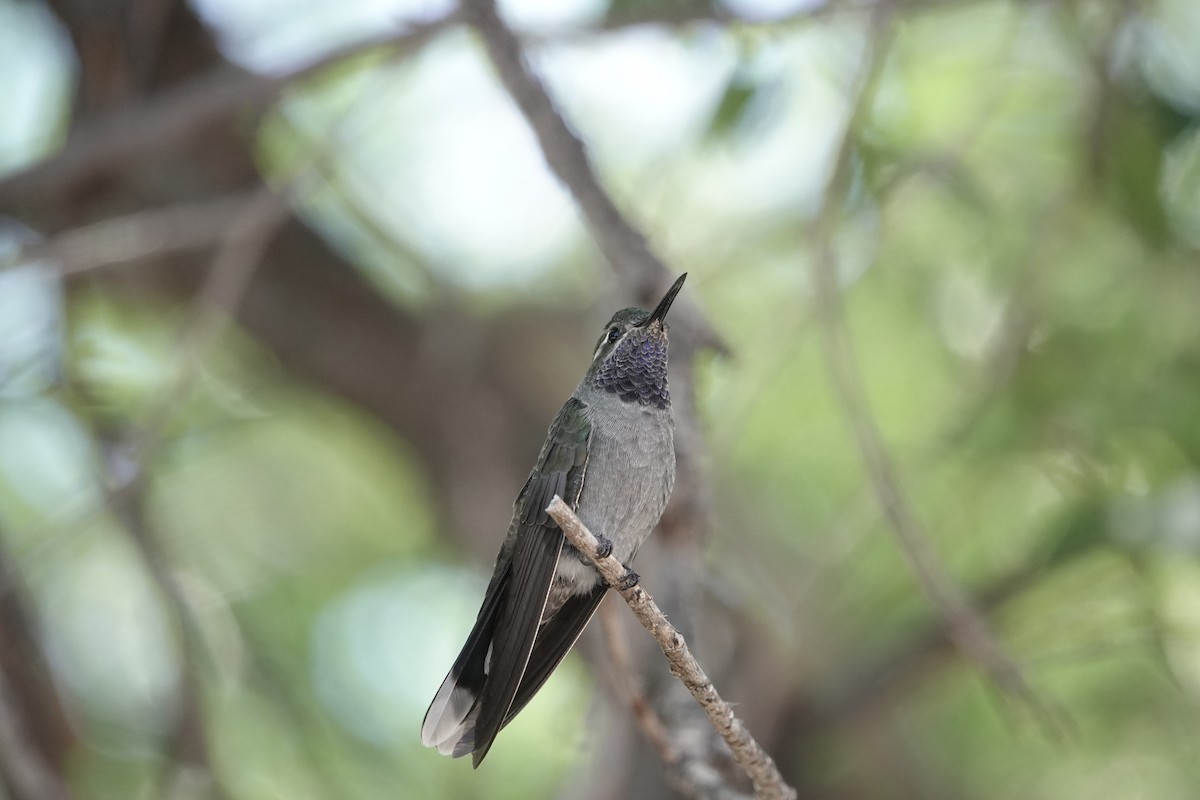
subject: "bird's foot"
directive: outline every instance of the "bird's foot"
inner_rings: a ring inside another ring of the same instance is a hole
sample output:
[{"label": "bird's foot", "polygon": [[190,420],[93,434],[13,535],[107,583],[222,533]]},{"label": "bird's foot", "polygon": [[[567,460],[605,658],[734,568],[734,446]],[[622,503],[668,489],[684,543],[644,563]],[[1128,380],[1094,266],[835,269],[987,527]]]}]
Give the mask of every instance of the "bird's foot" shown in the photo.
[{"label": "bird's foot", "polygon": [[597,545],[596,556],[600,559],[606,558],[612,554],[613,550],[613,543],[610,539],[603,535],[597,535]]},{"label": "bird's foot", "polygon": [[615,587],[620,591],[625,591],[630,589],[637,585],[640,580],[640,576],[627,565],[625,573]]}]

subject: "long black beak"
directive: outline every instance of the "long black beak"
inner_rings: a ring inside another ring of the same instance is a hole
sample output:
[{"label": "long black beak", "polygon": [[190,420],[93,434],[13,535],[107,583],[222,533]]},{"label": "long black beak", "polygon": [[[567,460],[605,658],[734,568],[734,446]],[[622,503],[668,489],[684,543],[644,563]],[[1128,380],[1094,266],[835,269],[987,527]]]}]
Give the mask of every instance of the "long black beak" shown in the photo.
[{"label": "long black beak", "polygon": [[684,272],[673,284],[656,306],[641,327],[645,327],[656,321],[661,324],[665,318],[675,298],[681,289],[688,274]]}]

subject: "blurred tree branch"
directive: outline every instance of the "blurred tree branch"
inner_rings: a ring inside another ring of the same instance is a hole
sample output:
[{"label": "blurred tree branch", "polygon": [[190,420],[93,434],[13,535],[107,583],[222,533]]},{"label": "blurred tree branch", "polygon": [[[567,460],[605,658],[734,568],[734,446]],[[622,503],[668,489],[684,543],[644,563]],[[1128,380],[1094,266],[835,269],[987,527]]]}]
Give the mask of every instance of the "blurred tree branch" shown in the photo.
[{"label": "blurred tree branch", "polygon": [[207,661],[201,628],[193,613],[169,559],[149,521],[146,506],[149,469],[167,423],[188,394],[201,359],[240,302],[269,241],[286,219],[286,206],[280,196],[263,186],[246,204],[224,234],[205,283],[196,297],[194,316],[180,337],[172,380],[136,430],[124,441],[106,443],[103,481],[109,506],[135,545],[172,618],[182,651],[178,714],[169,751],[174,758],[166,767],[174,773],[163,776],[160,788],[168,796],[174,794],[176,781],[189,778],[181,770],[188,768],[201,771],[214,797],[229,796],[211,762],[209,751],[211,737],[206,719],[201,664]]},{"label": "blurred tree branch", "polygon": [[[81,187],[101,180],[156,152],[185,150],[201,136],[224,127],[238,115],[258,116],[289,86],[312,77],[330,67],[374,50],[386,50],[394,61],[412,56],[431,40],[460,22],[458,11],[431,22],[412,24],[396,32],[345,45],[279,75],[254,74],[222,64],[197,77],[177,66],[176,86],[144,98],[144,92],[96,91],[97,96],[84,103],[63,149],[30,167],[0,179],[0,206],[24,215],[35,209],[42,215]],[[647,246],[643,235],[627,223],[599,187],[581,145],[562,148],[561,144],[574,135],[564,126],[548,135],[561,156],[550,163],[576,195],[591,225],[598,226],[597,241],[639,301],[648,303],[672,278]],[[610,32],[645,25],[685,26],[700,23],[761,25],[802,21],[837,11],[859,11],[858,6],[830,3],[767,22],[753,22],[703,6],[670,9],[663,6],[607,16],[599,26],[567,32],[568,37]],[[95,37],[75,23],[76,8],[56,2],[57,10],[77,43]],[[534,128],[539,132],[555,127],[553,110],[532,96],[530,110],[541,123]],[[721,347],[719,336],[703,321],[693,320],[698,344]],[[198,64],[208,65],[217,54],[208,46],[189,48]],[[510,68],[512,48],[519,47],[516,36],[506,29],[497,35],[507,36]],[[95,79],[86,62],[82,73],[85,81]],[[205,37],[188,28],[189,41]],[[135,46],[135,42],[113,42],[112,47]]]},{"label": "blurred tree branch", "polygon": [[193,318],[181,335],[178,345],[174,378],[139,428],[134,455],[140,472],[152,455],[162,430],[189,392],[195,373],[204,354],[227,324],[244,296],[252,278],[273,236],[277,234],[287,217],[287,207],[283,198],[272,189],[264,186],[243,206],[241,212],[223,236],[207,278],[195,300]]},{"label": "blurred tree branch", "polygon": [[[940,614],[904,636],[902,640],[874,655],[856,660],[854,666],[835,685],[809,688],[795,695],[784,715],[783,739],[794,741],[801,740],[844,724],[904,693],[939,660],[953,654],[957,647],[950,621],[944,614]],[[1035,559],[1019,568],[999,576],[972,594],[969,601],[978,614],[990,615],[1025,592],[1037,586],[1046,577],[1042,560]]]},{"label": "blurred tree branch", "polygon": [[[198,669],[204,655],[202,632],[146,514],[148,470],[170,418],[187,397],[205,353],[238,310],[273,238],[278,235],[290,215],[286,198],[296,184],[324,161],[335,138],[333,132],[275,187],[261,186],[237,207],[237,213],[221,233],[211,267],[194,300],[192,317],[182,332],[176,347],[175,371],[160,397],[128,439],[107,448],[105,476],[109,505],[132,538],[175,621],[184,654],[178,718],[171,750],[178,766],[191,765],[204,771],[216,797],[227,795],[209,760],[202,680]],[[224,199],[192,211],[193,219],[198,213],[205,224],[227,212],[230,201]],[[166,224],[179,224],[179,210],[173,214],[160,212]],[[152,242],[166,237],[150,236]]]},{"label": "blurred tree branch", "polygon": [[163,207],[140,210],[66,231],[47,241],[31,245],[14,255],[13,260],[30,261],[47,260],[67,276],[99,268],[147,259],[158,258],[184,252],[209,250],[223,237],[232,224],[248,209],[256,192],[238,192],[210,200],[174,203]]},{"label": "blurred tree branch", "polygon": [[617,607],[610,602],[601,606],[599,620],[603,637],[603,649],[612,670],[599,672],[598,679],[609,683],[614,694],[630,711],[634,723],[647,743],[651,745],[665,768],[669,784],[682,795],[693,800],[746,800],[746,795],[731,786],[722,772],[714,768],[707,758],[690,747],[677,747],[672,738],[672,733],[643,690],[640,676],[621,625]]},{"label": "blurred tree branch", "polygon": [[[605,651],[612,666],[611,673],[607,673],[611,681],[614,692],[630,709],[637,725],[646,741],[655,748],[664,764],[674,764],[680,759],[670,739],[669,733],[661,718],[650,705],[640,685],[640,680],[614,605],[606,603],[600,607],[599,620],[604,637]],[[696,795],[681,788],[689,797]]]},{"label": "blurred tree branch", "polygon": [[144,464],[134,460],[122,443],[108,445],[105,452],[104,479],[110,509],[135,546],[151,579],[161,593],[164,605],[180,644],[180,680],[175,721],[166,751],[171,756],[164,764],[155,790],[163,797],[171,797],[179,790],[182,783],[199,777],[207,786],[211,795],[218,799],[230,797],[211,762],[208,723],[206,718],[201,665],[209,661],[200,626],[187,602],[182,586],[149,521],[146,508],[147,479]]},{"label": "blurred tree branch", "polygon": [[122,104],[75,128],[62,151],[24,170],[0,180],[0,205],[22,212],[34,207],[44,211],[78,188],[118,172],[151,153],[186,150],[197,138],[225,125],[240,114],[258,115],[289,86],[319,73],[326,68],[375,49],[387,49],[393,59],[410,56],[453,23],[453,14],[431,23],[414,26],[393,35],[371,39],[341,48],[281,75],[270,76],[247,73],[222,65],[168,93],[140,103]]},{"label": "blurred tree branch", "polygon": [[921,589],[946,619],[948,634],[962,652],[980,666],[1000,688],[1036,713],[1049,732],[1061,734],[1063,722],[1028,684],[1019,668],[996,640],[987,623],[938,560],[922,521],[912,508],[872,412],[843,313],[834,235],[851,180],[856,137],[869,113],[890,40],[894,8],[882,5],[876,12],[870,27],[871,33],[855,83],[856,87],[818,213],[811,227],[813,255],[810,270],[820,339],[827,370],[880,506]]},{"label": "blurred tree branch", "polygon": [[[493,0],[466,0],[462,9],[481,37],[498,77],[534,132],[549,167],[572,194],[594,239],[624,288],[643,305],[651,304],[677,276],[651,249],[644,234],[621,212],[609,194],[602,186],[582,140],[572,131],[537,77],[527,64],[519,38],[500,18]],[[685,331],[689,349],[684,353],[690,358],[690,348],[712,348],[722,352],[726,348],[717,334],[689,296],[683,298],[674,327]]]}]

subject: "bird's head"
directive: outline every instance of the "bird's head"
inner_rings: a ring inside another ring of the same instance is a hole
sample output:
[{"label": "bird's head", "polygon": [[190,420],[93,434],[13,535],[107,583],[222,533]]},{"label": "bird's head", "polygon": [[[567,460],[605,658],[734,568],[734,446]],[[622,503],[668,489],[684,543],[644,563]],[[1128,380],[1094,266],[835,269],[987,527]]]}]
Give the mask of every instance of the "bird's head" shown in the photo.
[{"label": "bird's head", "polygon": [[594,385],[620,395],[623,400],[640,402],[644,405],[666,406],[669,402],[666,383],[668,340],[665,317],[687,276],[685,272],[675,282],[655,307],[649,312],[639,308],[629,308],[618,311],[606,325],[597,342],[590,372]]}]

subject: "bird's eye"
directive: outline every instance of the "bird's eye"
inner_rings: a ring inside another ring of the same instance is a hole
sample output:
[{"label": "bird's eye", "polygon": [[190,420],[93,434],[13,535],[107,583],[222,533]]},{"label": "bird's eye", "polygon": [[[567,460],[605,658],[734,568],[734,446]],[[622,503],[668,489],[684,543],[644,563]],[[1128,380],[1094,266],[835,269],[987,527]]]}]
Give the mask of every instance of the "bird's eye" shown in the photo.
[{"label": "bird's eye", "polygon": [[609,343],[615,342],[616,340],[620,338],[620,331],[617,327],[613,327],[608,331],[606,339]]}]

